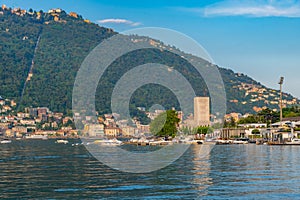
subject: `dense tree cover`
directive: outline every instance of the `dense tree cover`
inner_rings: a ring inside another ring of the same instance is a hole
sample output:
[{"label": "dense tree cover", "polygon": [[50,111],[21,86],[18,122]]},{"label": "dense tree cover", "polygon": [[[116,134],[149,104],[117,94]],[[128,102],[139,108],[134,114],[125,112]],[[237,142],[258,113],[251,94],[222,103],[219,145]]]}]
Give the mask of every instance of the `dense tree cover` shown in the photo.
[{"label": "dense tree cover", "polygon": [[279,121],[279,112],[275,112],[268,108],[267,108],[256,114],[250,115],[248,117],[240,119],[238,122],[238,124],[242,124],[257,123],[267,123],[268,127],[270,125],[268,124],[274,123]]},{"label": "dense tree cover", "polygon": [[134,104],[131,104],[129,110],[130,108],[130,113],[132,118],[135,117],[144,125],[148,125],[151,121],[147,116],[145,112],[138,110]]},{"label": "dense tree cover", "polygon": [[[276,112],[268,108],[267,108],[258,113],[253,115],[249,115],[248,117],[240,119],[238,122],[238,124],[259,123],[266,123],[268,124],[278,122],[280,119],[280,112]],[[300,108],[297,106],[292,106],[294,107],[283,108],[283,117],[296,117],[300,116]]]},{"label": "dense tree cover", "polygon": [[[61,21],[55,22],[53,16],[47,13],[42,12],[41,17],[37,20],[37,11],[32,15],[27,14],[23,17],[12,14],[9,10],[0,15],[0,55],[2,59],[0,65],[0,94],[6,98],[15,99],[22,108],[26,106],[44,106],[48,107],[53,111],[57,111],[66,113],[70,113],[71,108],[73,84],[78,70],[82,62],[89,52],[103,40],[110,37],[116,33],[110,29],[104,28],[92,23],[88,23],[84,22],[81,16],[75,18],[68,15],[63,11],[59,16]],[[120,57],[112,63],[104,73],[98,84],[96,95],[96,109],[102,114],[111,112],[111,95],[115,85],[120,78],[128,71],[137,66],[147,63],[160,63],[171,67],[183,75],[190,83],[198,96],[206,96],[210,95],[206,85],[201,76],[193,67],[189,62],[179,56],[168,51],[161,51],[157,49],[145,49],[132,52]],[[162,105],[167,109],[174,107],[180,111],[180,107],[176,97],[168,88],[154,84],[148,84],[135,91],[130,102],[130,110],[132,116],[136,116],[146,125],[149,121],[145,114],[137,111],[136,106],[146,107],[147,110],[154,104],[158,104]],[[234,87],[238,84],[242,83],[253,83],[260,84],[246,76],[237,76],[233,71],[221,68],[219,68],[224,82],[227,95],[230,99],[247,100],[243,92]],[[227,112],[253,112],[252,107],[255,105],[260,106],[260,102],[246,105],[227,102]],[[25,81],[27,76],[34,57],[33,76],[26,86],[22,102],[19,101]],[[209,63],[199,58],[193,57],[205,66]],[[34,49],[40,36],[40,40],[35,56]],[[193,104],[191,99],[190,110],[192,110]]]},{"label": "dense tree cover", "polygon": [[283,117],[296,117],[300,116],[300,107],[296,106],[291,106],[293,107],[283,108]]},{"label": "dense tree cover", "polygon": [[151,133],[157,136],[166,137],[170,136],[175,137],[177,133],[177,130],[178,124],[180,120],[178,117],[177,112],[173,110],[167,110],[166,112],[162,113],[157,117],[150,123],[150,129]]},{"label": "dense tree cover", "polygon": [[214,128],[218,128],[216,129],[222,128],[221,125],[217,127],[200,126],[198,127],[185,127],[187,126],[180,128],[180,132],[184,134],[189,135],[204,134],[204,135],[209,134],[213,132]]},{"label": "dense tree cover", "polygon": [[[41,30],[41,25],[38,20],[33,19],[28,17],[19,17],[19,16],[10,14],[10,11],[5,11],[3,15],[0,15],[0,55],[1,59],[0,66],[0,95],[2,95],[6,98],[14,99],[18,100],[21,94],[23,86],[27,76],[31,63],[33,56],[35,44],[37,40],[39,33]],[[32,27],[31,24],[35,24]]]}]

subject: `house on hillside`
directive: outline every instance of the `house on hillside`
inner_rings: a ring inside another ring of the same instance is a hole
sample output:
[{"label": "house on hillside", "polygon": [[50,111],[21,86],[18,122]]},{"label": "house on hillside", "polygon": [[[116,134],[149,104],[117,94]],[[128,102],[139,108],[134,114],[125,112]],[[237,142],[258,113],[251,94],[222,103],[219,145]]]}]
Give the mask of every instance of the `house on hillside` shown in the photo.
[{"label": "house on hillside", "polygon": [[78,14],[74,12],[70,12],[69,14],[71,17],[78,18]]}]

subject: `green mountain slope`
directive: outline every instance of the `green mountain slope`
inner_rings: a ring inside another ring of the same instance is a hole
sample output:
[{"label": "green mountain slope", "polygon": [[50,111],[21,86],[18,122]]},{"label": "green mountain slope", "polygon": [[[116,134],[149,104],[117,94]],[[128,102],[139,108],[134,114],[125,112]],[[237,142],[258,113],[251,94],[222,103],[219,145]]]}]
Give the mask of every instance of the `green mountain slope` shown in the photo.
[{"label": "green mountain slope", "polygon": [[[63,11],[48,13],[38,12],[26,13],[21,10],[4,9],[0,13],[0,40],[1,44],[0,83],[0,95],[6,98],[15,99],[18,103],[21,109],[27,106],[45,106],[54,111],[66,112],[71,109],[72,97],[72,90],[76,74],[82,62],[89,52],[104,39],[116,34],[113,30],[101,27],[85,20],[79,15],[70,15]],[[115,84],[125,72],[139,65],[151,62],[157,62],[171,66],[185,76],[192,85],[198,95],[210,95],[203,80],[199,78],[190,64],[178,56],[167,51],[160,51],[156,49],[149,49],[132,52],[117,59],[108,69],[98,85],[96,96],[96,108],[101,113],[110,112],[110,97]],[[227,96],[227,112],[250,112],[263,107],[278,108],[278,91],[266,88],[252,79],[242,74],[237,74],[227,69],[219,68],[225,85]],[[148,108],[155,104],[161,104],[167,108],[180,107],[173,93],[166,88],[158,85],[150,84],[142,87],[135,92],[131,100],[132,105],[144,107]],[[298,104],[298,99],[284,93],[285,105]],[[132,112],[136,112],[133,106]]]}]

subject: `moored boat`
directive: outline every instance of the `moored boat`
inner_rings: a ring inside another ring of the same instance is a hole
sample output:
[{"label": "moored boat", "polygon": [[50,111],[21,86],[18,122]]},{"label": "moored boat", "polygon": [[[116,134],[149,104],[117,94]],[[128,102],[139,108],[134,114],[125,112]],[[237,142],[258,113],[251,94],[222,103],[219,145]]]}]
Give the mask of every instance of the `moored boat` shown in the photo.
[{"label": "moored boat", "polygon": [[61,144],[68,144],[69,143],[68,140],[56,140],[56,143]]},{"label": "moored boat", "polygon": [[29,135],[24,137],[27,139],[40,139],[44,140],[48,139],[47,135]]},{"label": "moored boat", "polygon": [[232,144],[248,144],[248,141],[234,140],[233,139]]},{"label": "moored boat", "polygon": [[111,139],[107,140],[108,139],[102,140],[96,140],[92,143],[97,144],[105,146],[119,146],[123,144],[123,142],[114,138],[115,139]]},{"label": "moored boat", "polygon": [[292,145],[300,145],[300,139],[296,138],[292,139],[290,142],[286,142],[285,144]]},{"label": "moored boat", "polygon": [[1,142],[0,140],[0,144],[8,144],[12,142],[11,140],[2,140]]},{"label": "moored boat", "polygon": [[217,141],[216,139],[216,144],[219,145],[225,145],[230,144],[230,140],[226,140],[218,139]]}]

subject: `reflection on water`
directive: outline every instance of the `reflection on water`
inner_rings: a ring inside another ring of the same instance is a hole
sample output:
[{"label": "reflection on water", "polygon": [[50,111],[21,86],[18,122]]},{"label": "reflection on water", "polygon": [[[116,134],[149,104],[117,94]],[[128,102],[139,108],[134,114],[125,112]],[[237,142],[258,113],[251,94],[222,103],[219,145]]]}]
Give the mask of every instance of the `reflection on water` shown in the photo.
[{"label": "reflection on water", "polygon": [[300,152],[300,146],[291,146],[243,145],[231,146],[216,146],[211,155],[211,172],[210,176],[213,180],[213,184],[209,189],[209,197],[213,199],[220,197],[224,197],[228,198],[237,197],[247,199],[255,199],[263,197],[267,199],[274,198],[294,199],[299,197],[300,192],[299,188],[300,178],[300,169],[298,156]]},{"label": "reflection on water", "polygon": [[208,186],[212,184],[212,180],[209,176],[211,164],[210,163],[210,152],[213,147],[212,145],[193,145],[191,148],[193,157],[192,161],[193,171],[193,181],[192,183],[196,186],[195,191],[197,191],[198,197],[202,197],[207,195],[207,190]]},{"label": "reflection on water", "polygon": [[[55,144],[54,139],[45,141],[14,141],[10,144],[0,144],[0,198],[78,198],[142,199],[219,199],[234,198],[243,199],[271,198],[294,199],[300,196],[299,186],[300,182],[300,165],[298,157],[300,151],[300,147],[296,146],[238,145],[215,146],[210,155],[206,153],[201,145],[194,145],[178,160],[174,164],[155,172],[143,174],[133,174],[123,173],[109,168],[95,159],[85,150],[84,146],[71,146],[72,142],[66,145],[62,144]],[[131,160],[124,160],[125,163]]]}]

